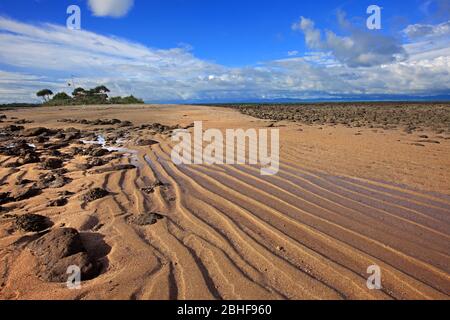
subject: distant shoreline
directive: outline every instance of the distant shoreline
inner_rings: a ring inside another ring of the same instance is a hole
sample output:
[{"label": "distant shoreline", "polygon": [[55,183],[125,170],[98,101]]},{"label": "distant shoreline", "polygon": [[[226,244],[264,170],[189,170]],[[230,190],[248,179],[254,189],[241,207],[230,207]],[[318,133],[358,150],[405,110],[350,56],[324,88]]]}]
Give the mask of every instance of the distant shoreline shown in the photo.
[{"label": "distant shoreline", "polygon": [[[403,105],[408,104],[450,104],[450,97],[449,99],[441,100],[438,99],[434,100],[357,100],[353,101],[349,100],[344,100],[340,101],[336,100],[323,100],[307,101],[271,102],[267,101],[261,102],[252,101],[242,102],[207,102],[203,103],[199,102],[192,103],[186,102],[182,103],[178,102],[144,102],[144,105],[170,105],[172,104],[206,106],[236,106],[249,105],[247,106],[262,105],[267,106],[271,105],[275,106],[276,105],[292,106],[299,105],[319,105],[330,104],[339,105],[360,104],[364,105],[369,104],[399,104]],[[71,105],[50,106],[40,103],[7,103],[5,104],[0,104],[0,109],[30,108],[35,107],[66,107]],[[86,107],[91,106],[98,106],[98,104],[87,104]],[[120,104],[123,105],[134,105],[132,104]],[[103,105],[107,106],[110,104],[105,104]]]}]

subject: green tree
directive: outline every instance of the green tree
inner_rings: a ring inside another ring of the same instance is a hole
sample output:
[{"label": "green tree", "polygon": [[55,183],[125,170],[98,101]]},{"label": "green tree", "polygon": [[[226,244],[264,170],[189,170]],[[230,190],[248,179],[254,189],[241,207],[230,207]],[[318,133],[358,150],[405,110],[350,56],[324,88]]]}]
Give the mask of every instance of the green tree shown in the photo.
[{"label": "green tree", "polygon": [[72,99],[69,95],[64,92],[60,92],[53,96],[53,100],[70,100]]},{"label": "green tree", "polygon": [[100,94],[105,94],[110,92],[110,91],[106,86],[102,85],[101,86],[97,86],[93,91],[95,92],[93,93]]},{"label": "green tree", "polygon": [[72,96],[75,97],[84,96],[86,94],[86,90],[83,88],[79,87],[77,88],[73,91]]},{"label": "green tree", "polygon": [[49,97],[54,94],[53,93],[51,90],[47,89],[44,89],[39,91],[36,94],[38,97],[43,98],[44,102],[47,102]]}]

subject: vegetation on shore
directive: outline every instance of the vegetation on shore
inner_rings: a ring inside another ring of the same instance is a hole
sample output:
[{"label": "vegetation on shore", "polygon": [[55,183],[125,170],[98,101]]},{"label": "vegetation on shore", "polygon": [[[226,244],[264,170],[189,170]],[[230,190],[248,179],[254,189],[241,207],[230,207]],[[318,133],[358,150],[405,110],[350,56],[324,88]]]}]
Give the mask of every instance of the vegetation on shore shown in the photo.
[{"label": "vegetation on shore", "polygon": [[0,104],[0,109],[7,109],[22,108],[26,108],[37,107],[41,105],[39,104],[21,103],[10,103],[6,104]]},{"label": "vegetation on shore", "polygon": [[[145,102],[141,99],[137,98],[132,95],[125,97],[118,96],[116,97],[109,97],[108,94],[110,91],[107,87],[102,85],[92,89],[86,89],[79,87],[74,90],[71,96],[64,92],[54,94],[51,90],[47,89],[41,90],[36,93],[37,96],[42,98],[44,101],[43,105],[50,106],[81,105],[88,105],[111,104],[142,104]],[[49,96],[53,96],[51,100]]]}]

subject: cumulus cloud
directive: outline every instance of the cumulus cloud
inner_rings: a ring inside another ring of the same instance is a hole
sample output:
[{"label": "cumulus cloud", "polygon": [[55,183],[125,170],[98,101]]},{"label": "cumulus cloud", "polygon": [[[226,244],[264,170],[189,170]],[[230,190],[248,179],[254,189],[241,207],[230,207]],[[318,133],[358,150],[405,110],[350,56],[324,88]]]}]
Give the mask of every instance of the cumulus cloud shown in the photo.
[{"label": "cumulus cloud", "polygon": [[450,37],[450,21],[448,21],[437,25],[423,24],[415,24],[407,26],[402,32],[410,39],[427,38],[446,37]]},{"label": "cumulus cloud", "polygon": [[4,70],[0,70],[0,102],[25,101],[37,100],[34,93],[40,88],[48,88],[55,92],[62,91],[70,92],[73,88],[66,87],[74,75],[75,86],[92,87],[102,83],[111,89],[113,95],[133,94],[150,102],[277,99],[289,98],[294,99],[332,98],[362,95],[397,94],[432,95],[450,92],[450,38],[438,41],[408,43],[403,48],[409,55],[408,59],[362,68],[355,68],[341,62],[331,50],[325,51],[319,50],[300,56],[262,63],[255,66],[232,68],[202,60],[194,56],[191,48],[181,47],[164,50],[149,47],[111,36],[105,36],[84,30],[73,31],[61,26],[46,24],[33,25],[16,21],[8,18],[0,17],[0,42],[9,44],[0,47],[0,60]]},{"label": "cumulus cloud", "polygon": [[345,18],[345,14],[339,11],[338,18],[341,27],[349,34],[345,36],[340,36],[329,30],[323,31],[316,28],[314,21],[304,17],[301,17],[299,22],[293,24],[292,29],[303,32],[307,46],[311,49],[316,50],[330,51],[341,62],[351,67],[368,67],[391,63],[405,59],[406,53],[396,39],[377,33],[364,30],[353,27]]},{"label": "cumulus cloud", "polygon": [[95,16],[106,17],[106,16],[115,17],[121,17],[126,15],[132,7],[134,3],[134,0],[89,0],[88,3],[89,7]]}]

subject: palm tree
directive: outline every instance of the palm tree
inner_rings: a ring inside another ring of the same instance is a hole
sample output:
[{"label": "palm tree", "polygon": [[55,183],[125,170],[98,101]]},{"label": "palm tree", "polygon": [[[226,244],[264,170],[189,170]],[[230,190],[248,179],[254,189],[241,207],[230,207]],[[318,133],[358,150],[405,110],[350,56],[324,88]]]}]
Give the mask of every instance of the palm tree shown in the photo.
[{"label": "palm tree", "polygon": [[47,89],[44,89],[39,91],[35,94],[39,97],[43,98],[44,100],[44,102],[48,102],[48,97],[54,94],[53,93],[51,90]]}]

